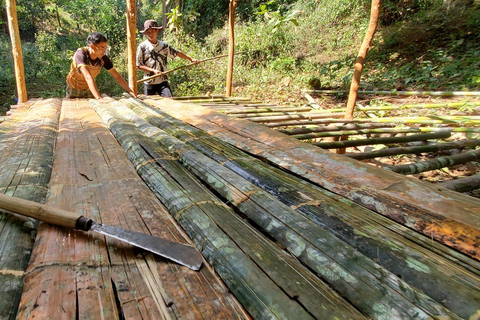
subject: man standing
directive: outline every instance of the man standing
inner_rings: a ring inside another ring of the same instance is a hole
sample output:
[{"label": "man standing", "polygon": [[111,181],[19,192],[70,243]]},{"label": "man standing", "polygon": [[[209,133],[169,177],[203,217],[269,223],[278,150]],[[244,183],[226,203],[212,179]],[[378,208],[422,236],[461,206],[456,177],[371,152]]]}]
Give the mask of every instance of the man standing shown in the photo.
[{"label": "man standing", "polygon": [[[139,32],[146,34],[147,39],[138,46],[137,50],[136,61],[137,69],[142,70],[145,78],[167,71],[167,58],[172,58],[179,57],[194,63],[199,63],[199,61],[190,57],[182,52],[171,47],[166,43],[157,39],[158,34],[163,27],[159,27],[155,20],[147,20],[144,24],[144,29]],[[172,97],[172,95],[167,76],[163,75],[152,79],[144,83],[144,91],[145,95],[153,95],[157,94],[164,97]]]},{"label": "man standing", "polygon": [[67,84],[66,95],[67,98],[95,98],[99,100],[103,99],[97,88],[95,81],[96,77],[100,72],[103,67],[109,72],[119,85],[131,95],[135,97],[134,93],[129,87],[127,83],[114,67],[112,62],[106,54],[108,46],[106,37],[102,34],[98,32],[92,32],[87,39],[88,47],[78,48],[73,57],[69,72],[66,79]]}]

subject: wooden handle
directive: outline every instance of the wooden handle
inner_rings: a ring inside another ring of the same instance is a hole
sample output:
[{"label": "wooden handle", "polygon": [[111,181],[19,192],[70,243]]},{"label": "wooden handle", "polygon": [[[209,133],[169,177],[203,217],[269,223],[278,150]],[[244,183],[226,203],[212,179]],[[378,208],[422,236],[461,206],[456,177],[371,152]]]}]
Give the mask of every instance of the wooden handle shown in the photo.
[{"label": "wooden handle", "polygon": [[0,208],[6,210],[22,215],[30,217],[48,223],[69,228],[74,228],[88,231],[91,225],[92,221],[71,212],[66,211],[42,204],[18,198],[0,194]]}]

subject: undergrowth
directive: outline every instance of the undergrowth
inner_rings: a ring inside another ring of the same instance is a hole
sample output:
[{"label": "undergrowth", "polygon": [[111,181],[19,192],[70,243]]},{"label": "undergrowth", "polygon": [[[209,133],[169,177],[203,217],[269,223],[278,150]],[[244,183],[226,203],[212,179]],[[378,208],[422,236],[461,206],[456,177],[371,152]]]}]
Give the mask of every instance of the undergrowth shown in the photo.
[{"label": "undergrowth", "polygon": [[[368,24],[370,5],[369,0],[334,0],[327,2],[308,0],[289,1],[284,0],[275,2],[251,2],[259,7],[240,6],[235,27],[236,52],[233,79],[233,95],[247,96],[263,101],[273,101],[284,104],[304,103],[301,89],[348,89],[353,73],[353,65]],[[384,1],[380,25],[368,54],[361,81],[361,89],[396,90],[480,90],[480,35],[477,30],[480,23],[480,0],[407,0],[402,2]],[[86,35],[48,27],[35,29],[35,39],[22,43],[28,97],[62,97],[71,56],[76,48],[85,44]],[[177,71],[168,76],[175,96],[225,94],[227,57]],[[228,53],[228,29],[226,25],[217,27],[218,23],[212,23],[212,29],[194,34],[186,34],[183,30],[165,31],[162,38],[173,46],[198,59],[203,59]],[[14,101],[16,94],[13,62],[8,34],[0,34],[0,114],[4,113]],[[113,48],[111,57],[117,70],[126,78],[126,45],[118,41],[110,43]],[[122,90],[106,71],[102,71],[96,80],[100,91],[114,96],[122,94]],[[172,69],[188,62],[176,58],[168,65]],[[246,14],[252,10],[260,14]],[[71,20],[64,25],[74,25]],[[138,33],[138,43],[143,40]]]}]

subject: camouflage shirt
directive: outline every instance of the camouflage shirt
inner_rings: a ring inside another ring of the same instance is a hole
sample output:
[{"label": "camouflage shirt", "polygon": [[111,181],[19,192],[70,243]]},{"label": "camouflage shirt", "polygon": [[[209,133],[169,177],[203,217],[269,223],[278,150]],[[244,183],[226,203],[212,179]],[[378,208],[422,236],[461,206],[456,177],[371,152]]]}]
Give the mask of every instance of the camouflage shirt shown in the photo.
[{"label": "camouflage shirt", "polygon": [[[176,57],[179,51],[169,46],[166,42],[159,41],[155,44],[151,43],[148,39],[139,45],[137,49],[136,62],[136,66],[146,66],[163,72],[167,71],[167,57],[172,59]],[[168,80],[167,75],[155,78],[144,83],[153,84],[158,84]],[[146,78],[154,75],[154,72],[144,72],[144,78]]]}]

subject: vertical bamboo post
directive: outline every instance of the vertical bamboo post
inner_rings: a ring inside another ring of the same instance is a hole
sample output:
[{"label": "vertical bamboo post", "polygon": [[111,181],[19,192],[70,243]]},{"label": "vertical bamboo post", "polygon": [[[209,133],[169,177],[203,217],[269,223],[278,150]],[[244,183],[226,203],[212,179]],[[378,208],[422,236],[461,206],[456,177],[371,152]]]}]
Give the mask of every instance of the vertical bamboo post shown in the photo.
[{"label": "vertical bamboo post", "polygon": [[21,103],[28,101],[27,95],[25,79],[23,60],[17,17],[16,4],[15,0],[6,0],[7,17],[9,30],[12,46],[12,52],[14,60],[14,65],[16,80],[18,98],[18,102]]},{"label": "vertical bamboo post", "polygon": [[127,31],[128,65],[128,73],[129,85],[133,92],[137,95],[137,81],[136,58],[136,0],[127,0],[127,10],[126,14],[127,18]]},{"label": "vertical bamboo post", "polygon": [[358,92],[360,80],[361,75],[366,58],[367,53],[369,49],[371,42],[376,31],[378,24],[380,8],[381,0],[372,0],[371,8],[371,12],[369,26],[358,54],[354,67],[354,74],[351,85],[345,114],[344,117],[346,119],[353,119],[353,114]]},{"label": "vertical bamboo post", "polygon": [[229,54],[227,74],[226,85],[226,96],[229,97],[231,96],[232,86],[233,73],[234,53],[234,26],[235,16],[236,4],[236,0],[230,0],[229,9]]}]

